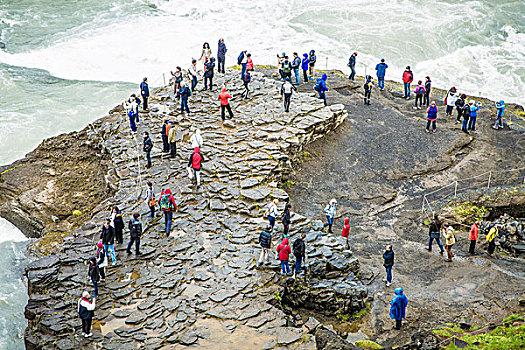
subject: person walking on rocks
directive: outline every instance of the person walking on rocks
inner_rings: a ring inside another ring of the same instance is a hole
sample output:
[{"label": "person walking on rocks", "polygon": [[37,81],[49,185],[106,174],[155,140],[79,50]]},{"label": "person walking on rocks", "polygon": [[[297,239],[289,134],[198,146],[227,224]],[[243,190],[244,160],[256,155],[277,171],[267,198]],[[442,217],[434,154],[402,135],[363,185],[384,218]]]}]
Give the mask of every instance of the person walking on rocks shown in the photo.
[{"label": "person walking on rocks", "polygon": [[163,211],[165,220],[165,228],[166,236],[168,237],[170,236],[171,226],[173,218],[173,212],[177,210],[177,205],[170,189],[168,188],[163,190],[158,201],[159,207]]},{"label": "person walking on rocks", "polygon": [[436,122],[437,120],[438,108],[435,101],[432,101],[430,106],[427,109],[427,122],[425,130],[428,134],[430,131],[430,127],[432,124],[432,131],[434,134],[437,130]]},{"label": "person walking on rocks", "polygon": [[462,131],[467,134],[469,134],[468,127],[469,122],[470,118],[470,105],[469,103],[465,103],[465,105],[462,109],[463,122],[462,123]]},{"label": "person walking on rocks", "polygon": [[374,83],[373,85],[372,79],[370,75],[368,75],[367,74],[366,79],[364,86],[364,104],[366,105],[370,105],[371,94],[373,87]]},{"label": "person walking on rocks", "polygon": [[168,125],[167,129],[168,133],[168,141],[170,148],[170,154],[169,158],[173,158],[172,159],[176,157],[176,145],[177,129],[177,125],[173,122],[172,122]]},{"label": "person walking on rocks", "polygon": [[96,306],[96,301],[95,297],[91,299],[91,296],[88,291],[84,291],[81,298],[78,301],[77,305],[77,309],[80,318],[82,322],[82,336],[87,337],[92,337],[91,329],[92,321],[94,314],[94,310]]},{"label": "person walking on rocks", "polygon": [[316,84],[313,89],[319,93],[319,99],[321,99],[324,101],[324,105],[327,106],[326,95],[326,91],[328,91],[326,84],[327,76],[325,72],[322,77],[322,78],[317,79]]},{"label": "person walking on rocks", "polygon": [[135,256],[141,255],[140,250],[140,239],[142,235],[142,224],[140,221],[140,217],[139,213],[134,213],[133,218],[129,221],[128,226],[130,233],[130,239],[129,243],[127,247],[127,255],[131,254],[131,248],[134,242],[135,244]]},{"label": "person walking on rocks", "polygon": [[119,245],[123,243],[123,236],[124,222],[122,216],[122,214],[118,206],[114,206],[111,211],[111,220],[110,224],[113,228],[115,233],[115,239]]},{"label": "person walking on rocks", "polygon": [[221,118],[224,122],[225,120],[225,112],[226,108],[228,110],[229,118],[232,119],[233,117],[233,113],[230,106],[229,101],[229,99],[233,97],[227,92],[226,88],[222,88],[222,93],[218,95],[218,100],[220,100],[221,110]]},{"label": "person walking on rocks", "polygon": [[295,81],[295,85],[299,85],[299,71],[301,64],[301,60],[298,56],[298,53],[296,52],[293,53],[294,58],[291,64],[291,67],[294,71]]},{"label": "person walking on rocks", "polygon": [[502,128],[503,130],[503,122],[502,120],[505,109],[505,104],[503,100],[499,100],[501,101],[495,103],[495,106],[497,110],[497,114],[496,118],[495,123],[493,126],[493,128],[497,130],[497,129]]},{"label": "person walking on rocks", "polygon": [[297,91],[296,87],[292,84],[290,78],[286,78],[285,82],[282,84],[281,89],[281,95],[283,96],[284,100],[284,106],[285,112],[289,112],[289,109],[292,95],[293,91]]},{"label": "person walking on rocks", "polygon": [[147,81],[147,77],[144,77],[142,82],[140,85],[141,94],[143,102],[143,110],[145,111],[149,111],[148,104],[148,99],[150,94],[149,91],[149,87]]},{"label": "person walking on rocks", "polygon": [[209,82],[209,90],[211,91],[213,86],[213,82],[215,63],[215,58],[211,57],[208,62],[204,63],[206,68],[204,72],[204,90],[206,90]]},{"label": "person walking on rocks", "polygon": [[475,101],[471,100],[469,103],[470,112],[470,116],[468,126],[468,130],[470,130],[474,132],[476,131],[475,127],[477,116],[478,111],[481,107],[481,103],[479,102],[475,106]]},{"label": "person walking on rocks", "polygon": [[459,122],[461,121],[461,117],[463,113],[463,109],[465,105],[466,94],[461,94],[460,97],[458,97],[455,103],[455,105],[457,112],[457,122]]},{"label": "person walking on rocks", "polygon": [[384,91],[384,80],[388,66],[385,62],[385,58],[382,58],[380,63],[377,64],[375,68],[377,77],[378,79],[378,86],[380,91]]},{"label": "person walking on rocks", "polygon": [[247,54],[247,50],[243,50],[239,55],[237,60],[239,65],[241,65],[241,80],[245,79],[244,78],[244,75],[246,71],[247,63],[247,58],[248,60]]},{"label": "person walking on rocks", "polygon": [[151,159],[151,152],[153,148],[153,144],[150,137],[148,132],[144,132],[143,137],[144,137],[143,146],[143,151],[145,152],[147,163],[146,168],[151,168],[152,164]]},{"label": "person walking on rocks", "polygon": [[394,329],[399,330],[402,325],[402,319],[405,318],[405,313],[408,301],[407,297],[403,293],[403,288],[398,288],[394,290],[395,296],[391,302],[391,306],[389,315],[391,319],[395,320],[395,324]]},{"label": "person walking on rocks", "polygon": [[203,146],[203,139],[201,135],[201,132],[199,128],[196,128],[194,133],[193,134],[190,139],[192,149],[193,148],[198,147],[201,149]]},{"label": "person walking on rocks", "polygon": [[291,204],[287,203],[284,210],[282,215],[283,233],[283,237],[286,238],[288,237],[289,232],[289,228],[291,221]]},{"label": "person walking on rocks", "polygon": [[429,100],[431,88],[431,80],[429,76],[426,76],[425,79],[425,83],[424,88],[425,86],[425,91],[423,99],[423,105],[427,106],[428,107],[430,103],[430,98]]},{"label": "person walking on rocks", "polygon": [[177,66],[175,72],[171,71],[170,72],[173,77],[174,81],[174,92],[175,98],[179,99],[180,97],[180,83],[182,82],[183,78],[182,71],[181,67]]},{"label": "person walking on rocks", "polygon": [[278,75],[279,76],[281,81],[284,81],[284,77],[282,67],[286,55],[285,52],[282,52],[282,55],[278,54],[277,55],[278,63],[277,61]]},{"label": "person walking on rocks", "polygon": [[406,100],[410,99],[410,84],[412,83],[413,79],[413,74],[411,70],[410,66],[407,66],[403,74],[402,78],[404,85],[404,98],[408,99]]},{"label": "person walking on rocks", "polygon": [[138,105],[135,99],[133,94],[131,98],[124,102],[124,107],[127,111],[127,114],[129,118],[130,126],[132,133],[136,133],[137,130],[136,121],[138,118]]},{"label": "person walking on rocks", "polygon": [[218,42],[217,60],[218,62],[218,72],[224,74],[225,72],[225,57],[227,50],[225,43],[223,38],[220,38]]},{"label": "person walking on rocks", "polygon": [[283,238],[282,243],[278,245],[276,250],[278,254],[278,257],[280,261],[281,267],[282,272],[281,273],[282,275],[286,275],[290,273],[289,260],[289,256],[292,252],[290,246],[288,245],[289,241],[288,238]]},{"label": "person walking on rocks", "polygon": [[295,257],[295,274],[298,275],[301,273],[301,269],[302,263],[305,259],[305,253],[306,249],[304,240],[305,236],[304,232],[303,234],[301,234],[299,238],[294,241],[293,246],[293,253]]},{"label": "person walking on rocks", "polygon": [[351,72],[349,76],[350,81],[354,81],[356,72],[355,69],[356,62],[357,52],[354,52],[350,57],[347,66],[350,68]]},{"label": "person walking on rocks", "polygon": [[451,116],[452,116],[453,109],[457,100],[459,96],[455,87],[453,87],[447,92],[447,96],[445,97],[446,111],[446,115]]},{"label": "person walking on rocks", "polygon": [[351,229],[351,221],[350,217],[345,217],[344,222],[342,229],[342,235],[343,239],[346,239],[346,248],[349,249],[350,249],[349,242],[349,237]]},{"label": "person walking on rocks", "polygon": [[316,59],[315,50],[310,50],[309,55],[309,71],[310,79],[313,80],[314,78],[314,68],[315,70]]},{"label": "person walking on rocks", "polygon": [[161,136],[163,144],[163,153],[168,153],[169,151],[168,135],[167,131],[168,119],[167,117],[164,117],[161,131]]},{"label": "person walking on rocks", "polygon": [[[196,90],[195,89],[198,83],[198,75],[197,62],[194,58],[188,70],[188,72],[191,82],[191,90],[192,92]],[[181,89],[182,87],[182,81],[181,83]]]},{"label": "person walking on rocks", "polygon": [[324,227],[328,226],[328,233],[333,233],[332,231],[332,227],[336,213],[336,209],[337,203],[336,199],[331,199],[328,205],[325,207],[324,212],[326,216],[327,220],[327,222],[328,223],[324,224]]},{"label": "person walking on rocks", "polygon": [[[426,91],[424,86],[421,80],[419,80],[414,92],[416,94],[415,103],[414,109],[420,110],[422,108],[423,102],[423,97]],[[419,108],[418,105],[418,100],[419,102]]]},{"label": "person walking on rocks", "polygon": [[291,82],[291,76],[292,66],[288,59],[288,56],[285,56],[284,60],[282,64],[282,70],[283,78],[285,81],[288,77],[289,78]]},{"label": "person walking on rocks", "polygon": [[243,85],[244,89],[241,94],[241,98],[242,97],[245,99],[250,99],[249,94],[250,90],[249,89],[249,84],[251,81],[251,75],[250,71],[246,71],[244,76]]},{"label": "person walking on rocks", "polygon": [[479,231],[480,221],[476,221],[471,227],[471,229],[469,235],[470,246],[469,247],[469,254],[474,255],[475,253],[475,248],[478,237]]},{"label": "person walking on rocks", "polygon": [[489,232],[486,236],[486,241],[489,243],[487,251],[490,257],[494,257],[494,253],[496,246],[496,237],[497,239],[499,233],[499,229],[498,225],[494,225],[489,231]]},{"label": "person walking on rocks", "polygon": [[276,197],[273,201],[268,204],[267,213],[266,217],[267,216],[269,223],[273,230],[275,223],[276,217],[280,216],[279,215],[277,207],[279,203],[279,201]]},{"label": "person walking on rocks", "polygon": [[392,283],[392,268],[394,264],[394,255],[395,255],[393,251],[392,245],[387,245],[385,251],[383,255],[384,262],[384,266],[386,271],[386,278],[382,281],[386,282],[386,287],[389,287]]},{"label": "person walking on rocks", "polygon": [[105,281],[106,276],[105,273],[105,269],[108,265],[108,259],[105,254],[102,242],[98,242],[97,245],[97,252],[96,254],[97,264],[99,268],[99,274],[101,278],[102,281]]},{"label": "person walking on rocks", "polygon": [[195,147],[194,152],[190,155],[188,165],[188,170],[191,179],[195,178],[196,184],[196,188],[199,189],[200,187],[200,173],[202,165],[202,162],[206,162],[205,161],[200,151],[199,147]]},{"label": "person walking on rocks", "polygon": [[147,184],[146,193],[146,201],[150,210],[150,212],[149,219],[153,219],[155,216],[155,207],[156,203],[154,191],[152,182],[148,180]]},{"label": "person walking on rocks", "polygon": [[432,221],[429,226],[429,245],[427,249],[430,253],[432,250],[432,244],[434,239],[435,239],[440,249],[440,254],[443,255],[444,251],[444,250],[443,246],[440,240],[440,234],[442,223],[437,213],[436,212]]},{"label": "person walking on rocks", "polygon": [[269,224],[260,234],[259,239],[259,245],[261,246],[261,250],[260,255],[258,261],[258,267],[262,266],[262,264],[269,265],[269,259],[271,246],[272,232],[272,228]]},{"label": "person walking on rocks", "polygon": [[303,75],[304,83],[308,83],[308,71],[309,61],[309,57],[307,53],[305,53],[304,52],[301,66],[303,73]]},{"label": "person walking on rocks", "polygon": [[452,248],[453,246],[456,242],[455,238],[454,229],[446,223],[442,226],[444,226],[443,234],[445,238],[446,242],[445,247],[447,254],[447,259],[444,261],[451,262],[452,262],[452,257],[453,259],[454,255],[452,252]]},{"label": "person walking on rocks", "polygon": [[114,247],[114,242],[115,236],[113,227],[110,226],[110,221],[108,218],[104,223],[102,227],[102,230],[100,238],[104,246],[104,249],[108,259],[111,253],[111,257],[113,266],[117,264]]},{"label": "person walking on rocks", "polygon": [[188,105],[188,99],[192,92],[191,91],[187,86],[185,82],[181,82],[181,88],[180,92],[181,98],[181,113],[185,113],[183,112],[186,111],[187,115],[190,115],[190,111]]},{"label": "person walking on rocks", "polygon": [[97,264],[97,259],[94,257],[89,258],[88,275],[90,279],[93,284],[94,290],[94,294],[93,292],[94,297],[98,297],[98,283],[100,279],[100,277],[99,268]]}]

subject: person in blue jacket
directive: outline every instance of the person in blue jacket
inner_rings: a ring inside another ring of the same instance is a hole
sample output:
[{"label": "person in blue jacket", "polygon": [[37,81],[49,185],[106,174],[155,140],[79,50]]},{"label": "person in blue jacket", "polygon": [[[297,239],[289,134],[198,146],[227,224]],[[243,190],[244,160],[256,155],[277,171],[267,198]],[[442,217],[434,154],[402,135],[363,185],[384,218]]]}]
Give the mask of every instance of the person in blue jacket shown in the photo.
[{"label": "person in blue jacket", "polygon": [[479,103],[476,105],[474,100],[471,100],[469,103],[470,113],[470,117],[468,125],[468,130],[470,130],[475,131],[475,127],[477,116],[477,112],[480,108],[481,107],[481,103],[477,102]]},{"label": "person in blue jacket", "polygon": [[326,93],[324,92],[328,91],[328,89],[326,85],[327,75],[325,74],[323,74],[322,78],[318,78],[316,81],[316,86],[315,84],[314,88],[319,94],[319,99],[322,99],[324,102],[325,107],[327,104],[326,97]]},{"label": "person in blue jacket", "polygon": [[377,70],[378,86],[380,91],[383,91],[384,89],[384,79],[386,72],[386,68],[387,70],[388,66],[385,62],[385,60],[386,59],[382,58],[380,63],[377,64],[375,68],[376,72]]},{"label": "person in blue jacket", "polygon": [[303,56],[302,63],[301,67],[303,71],[303,76],[305,84],[306,83],[308,82],[308,78],[309,62],[309,57],[307,53],[304,53]]},{"label": "person in blue jacket", "polygon": [[223,38],[220,38],[218,44],[217,58],[218,64],[217,68],[219,73],[225,73],[225,55],[227,51],[227,49]]},{"label": "person in blue jacket", "polygon": [[357,52],[355,52],[350,56],[348,64],[348,66],[351,70],[351,72],[349,76],[350,81],[354,81],[356,72],[355,69]]},{"label": "person in blue jacket", "polygon": [[497,115],[495,123],[493,126],[494,130],[495,129],[503,128],[503,123],[502,119],[505,109],[505,104],[503,100],[499,100],[501,101],[495,103],[495,106],[497,110]]},{"label": "person in blue jacket", "polygon": [[148,111],[149,110],[148,108],[149,88],[147,82],[147,77],[145,77],[144,76],[143,81],[140,85],[141,94],[143,101],[143,109],[144,111]]},{"label": "person in blue jacket", "polygon": [[299,85],[299,71],[301,64],[301,60],[298,56],[297,52],[294,52],[293,54],[294,58],[291,64],[292,69],[294,70],[295,80],[295,85]]},{"label": "person in blue jacket", "polygon": [[405,316],[405,311],[408,303],[408,299],[403,293],[403,288],[398,288],[394,290],[395,296],[391,302],[391,306],[389,315],[392,319],[396,321],[394,328],[398,330],[401,328],[402,320]]}]

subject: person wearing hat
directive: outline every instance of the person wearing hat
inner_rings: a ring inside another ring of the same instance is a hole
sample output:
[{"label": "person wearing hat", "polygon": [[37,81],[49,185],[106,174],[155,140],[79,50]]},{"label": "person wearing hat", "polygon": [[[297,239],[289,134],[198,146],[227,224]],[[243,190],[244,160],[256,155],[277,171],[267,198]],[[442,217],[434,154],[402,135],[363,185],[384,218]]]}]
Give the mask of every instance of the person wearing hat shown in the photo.
[{"label": "person wearing hat", "polygon": [[324,226],[324,227],[328,226],[328,233],[333,233],[332,228],[332,227],[336,213],[336,207],[337,203],[336,199],[331,199],[328,205],[325,207],[324,212],[326,214],[327,222]]},{"label": "person wearing hat", "polygon": [[168,119],[167,117],[164,117],[162,123],[161,136],[163,144],[163,153],[167,153],[169,152],[168,133],[167,131]]},{"label": "person wearing hat", "polygon": [[303,73],[304,83],[308,83],[308,77],[309,55],[306,53],[304,53],[303,56],[301,67],[303,71]]},{"label": "person wearing hat", "polygon": [[297,52],[294,52],[293,54],[294,58],[291,64],[292,69],[293,67],[295,78],[295,85],[299,85],[299,71],[301,64],[301,60],[299,57]]},{"label": "person wearing hat", "polygon": [[499,100],[501,101],[495,103],[495,106],[497,110],[497,115],[495,123],[493,126],[494,130],[495,129],[503,128],[503,123],[502,119],[505,109],[505,104],[503,100]]},{"label": "person wearing hat", "polygon": [[313,80],[314,78],[314,71],[316,60],[315,50],[310,50],[309,55],[309,72],[310,80]]},{"label": "person wearing hat", "polygon": [[476,131],[475,126],[476,125],[477,113],[481,106],[481,103],[475,104],[475,100],[471,100],[469,103],[470,112],[470,116],[468,124],[468,130],[475,131]]},{"label": "person wearing hat", "polygon": [[350,56],[348,64],[348,66],[351,70],[351,72],[349,76],[350,81],[354,81],[355,76],[356,72],[355,69],[357,52],[355,52]]},{"label": "person wearing hat", "polygon": [[389,316],[396,322],[394,328],[394,329],[399,330],[402,324],[402,319],[405,318],[405,311],[408,303],[408,299],[403,293],[403,288],[398,288],[394,290],[395,296],[391,302],[391,306]]},{"label": "person wearing hat", "polygon": [[372,77],[369,74],[368,76],[367,74],[366,79],[364,86],[364,104],[366,105],[370,105],[371,94],[373,87]]},{"label": "person wearing hat", "polygon": [[91,328],[92,321],[94,314],[94,310],[96,306],[96,301],[95,297],[91,298],[89,291],[84,291],[81,298],[78,301],[77,305],[77,309],[80,318],[82,322],[82,336],[87,337],[92,337]]},{"label": "person wearing hat", "polygon": [[385,79],[386,70],[388,67],[389,66],[385,63],[385,59],[383,58],[382,58],[380,63],[377,64],[375,68],[378,80],[378,86],[380,91],[383,91],[384,89],[384,77]]},{"label": "person wearing hat", "polygon": [[148,111],[149,110],[148,105],[148,99],[150,94],[149,92],[149,88],[147,82],[147,77],[144,77],[142,82],[140,85],[141,94],[143,102],[143,109],[144,111]]},{"label": "person wearing hat", "polygon": [[259,258],[257,263],[257,267],[260,267],[263,263],[266,265],[270,265],[269,258],[271,250],[272,228],[273,227],[269,225],[260,233],[259,240],[259,245],[261,246],[261,250]]},{"label": "person wearing hat", "polygon": [[98,283],[100,279],[99,267],[98,267],[96,258],[95,257],[91,257],[88,262],[88,276],[92,282],[93,283],[94,291],[93,295],[98,298]]}]

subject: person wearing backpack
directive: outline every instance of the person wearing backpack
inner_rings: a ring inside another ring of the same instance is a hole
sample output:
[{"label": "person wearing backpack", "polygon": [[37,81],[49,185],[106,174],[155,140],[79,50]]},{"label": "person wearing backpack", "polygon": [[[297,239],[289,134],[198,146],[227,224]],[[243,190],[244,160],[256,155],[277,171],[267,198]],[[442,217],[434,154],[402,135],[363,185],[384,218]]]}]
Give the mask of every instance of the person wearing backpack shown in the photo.
[{"label": "person wearing backpack", "polygon": [[170,72],[174,79],[174,93],[176,98],[179,99],[180,97],[180,84],[182,81],[182,71],[181,67],[177,66],[175,72],[171,71]]},{"label": "person wearing backpack", "polygon": [[199,147],[195,147],[194,152],[190,155],[188,164],[188,168],[189,172],[193,175],[192,178],[195,178],[197,190],[198,189],[200,188],[200,173],[202,165],[202,161],[203,163],[205,161],[200,151]]},{"label": "person wearing backpack", "polygon": [[169,146],[167,129],[166,129],[168,122],[168,118],[164,116],[161,131],[161,136],[163,144],[163,153],[168,153],[169,151]]},{"label": "person wearing backpack", "polygon": [[181,113],[184,113],[184,109],[186,111],[187,115],[190,115],[190,111],[188,105],[188,99],[190,95],[191,97],[191,90],[189,89],[184,81],[182,81],[181,84],[181,88],[180,92],[181,98]]},{"label": "person wearing backpack", "polygon": [[111,211],[111,220],[110,224],[113,228],[115,233],[115,238],[118,244],[122,244],[123,242],[123,234],[122,234],[124,227],[124,222],[122,218],[122,214],[118,206],[114,206]]},{"label": "person wearing backpack", "polygon": [[292,94],[293,91],[297,91],[296,87],[291,84],[290,78],[286,78],[285,82],[282,84],[281,89],[281,94],[284,98],[284,106],[285,112],[289,112],[289,110]]},{"label": "person wearing backpack", "polygon": [[489,232],[486,236],[486,241],[489,242],[488,248],[487,251],[490,257],[493,257],[496,246],[496,237],[497,239],[499,233],[499,229],[498,225],[494,225],[489,231]]},{"label": "person wearing backpack", "polygon": [[425,89],[425,93],[423,99],[423,105],[427,106],[428,107],[430,103],[430,99],[429,99],[431,88],[431,80],[429,76],[426,76],[425,79],[425,83],[424,87]]},{"label": "person wearing backpack", "polygon": [[454,233],[454,229],[452,227],[445,223],[443,226],[443,234],[446,240],[445,249],[447,253],[447,259],[444,261],[451,262],[454,255],[452,252],[452,248],[453,246],[456,242]]},{"label": "person wearing backpack", "polygon": [[169,158],[173,158],[172,159],[176,157],[176,144],[177,130],[177,126],[174,122],[170,122],[167,128],[168,136],[168,141],[170,148],[170,154]]},{"label": "person wearing backpack", "polygon": [[226,88],[222,88],[222,93],[218,95],[218,100],[220,100],[221,114],[222,121],[225,121],[225,112],[226,108],[228,110],[229,118],[232,119],[233,117],[233,113],[230,106],[229,101],[229,99],[233,97],[227,92]]},{"label": "person wearing backpack", "polygon": [[276,250],[278,254],[278,257],[280,261],[282,271],[281,273],[282,275],[286,275],[290,273],[289,260],[289,256],[292,252],[290,246],[288,245],[289,241],[287,237],[282,240],[282,243],[278,245]]},{"label": "person wearing backpack", "polygon": [[105,252],[108,259],[111,253],[112,262],[113,266],[117,264],[114,247],[114,238],[115,240],[114,228],[110,224],[110,220],[106,219],[102,227],[100,238],[101,242],[103,243]]},{"label": "person wearing backpack", "polygon": [[155,217],[155,206],[156,202],[152,182],[150,181],[147,182],[146,195],[146,203],[147,203],[150,210],[150,213],[149,218],[152,219]]},{"label": "person wearing backpack", "polygon": [[[188,74],[190,78],[191,82],[191,90],[192,92],[196,90],[195,89],[198,83],[198,75],[199,75],[197,67],[197,60],[193,59],[191,64],[188,70]],[[182,87],[182,80],[181,82],[181,89]]]},{"label": "person wearing backpack", "polygon": [[206,68],[204,74],[204,90],[206,90],[208,81],[209,81],[209,88],[210,92],[212,90],[214,73],[215,63],[215,58],[211,57],[208,62],[204,63]]},{"label": "person wearing backpack", "polygon": [[300,274],[302,262],[305,260],[305,244],[304,240],[306,234],[302,233],[299,238],[294,241],[293,246],[293,253],[295,257],[295,271],[296,275]]},{"label": "person wearing backpack", "polygon": [[105,269],[108,265],[108,259],[105,254],[102,242],[98,242],[97,245],[97,252],[96,254],[97,264],[99,268],[99,274],[101,278],[102,281],[105,281],[106,276],[105,273]]},{"label": "person wearing backpack", "polygon": [[301,60],[298,56],[297,52],[294,52],[293,54],[294,58],[291,64],[291,68],[294,70],[295,80],[295,85],[299,85],[299,71],[301,64]]},{"label": "person wearing backpack", "polygon": [[247,71],[244,76],[243,85],[244,89],[242,93],[241,92],[241,97],[243,97],[245,99],[249,99],[249,95],[248,97],[250,91],[248,86],[251,80],[251,75],[250,71]]},{"label": "person wearing backpack", "polygon": [[385,62],[385,58],[382,58],[380,63],[377,64],[375,68],[377,77],[378,79],[378,86],[380,91],[384,91],[384,80],[388,66]]},{"label": "person wearing backpack", "polygon": [[147,77],[144,77],[142,82],[140,85],[141,94],[143,102],[143,110],[145,111],[149,111],[148,104],[148,99],[150,94],[149,92],[149,88],[147,82]]},{"label": "person wearing backpack", "polygon": [[[426,91],[424,86],[421,80],[419,80],[414,92],[416,94],[415,103],[414,109],[421,110],[423,103],[423,97]],[[418,100],[419,102],[419,108],[418,105]]]},{"label": "person wearing backpack", "polygon": [[313,89],[319,93],[319,99],[321,99],[324,101],[324,105],[327,106],[326,95],[326,91],[328,91],[328,89],[326,85],[327,76],[324,72],[322,78],[317,79],[316,84]]},{"label": "person wearing backpack", "polygon": [[291,204],[287,203],[289,204],[286,204],[285,209],[283,212],[282,216],[283,232],[283,237],[288,237],[289,230],[289,226],[291,222]]},{"label": "person wearing backpack", "polygon": [[268,205],[267,211],[266,213],[267,219],[268,217],[269,224],[272,228],[273,229],[275,225],[275,221],[276,219],[279,215],[277,207],[279,203],[279,199],[275,198]]},{"label": "person wearing backpack", "polygon": [[91,329],[92,321],[94,314],[94,310],[96,306],[96,297],[91,298],[91,296],[88,291],[84,291],[81,298],[78,301],[77,306],[77,310],[79,314],[79,318],[81,319],[82,323],[82,336],[87,337],[92,337]]},{"label": "person wearing backpack", "polygon": [[440,254],[443,255],[444,251],[443,245],[442,244],[440,240],[440,234],[442,223],[437,213],[435,213],[432,221],[429,226],[429,245],[427,249],[430,252],[432,252],[432,243],[434,239],[435,239],[440,249]]},{"label": "person wearing backpack", "polygon": [[446,115],[451,116],[452,116],[453,109],[457,100],[459,96],[455,87],[452,87],[447,93],[447,95],[444,102],[445,102],[446,106]]},{"label": "person wearing backpack", "polygon": [[425,129],[428,134],[430,131],[430,127],[432,124],[432,131],[434,134],[437,130],[436,121],[437,121],[438,109],[435,101],[432,101],[430,106],[428,107],[427,112],[427,123]]},{"label": "person wearing backpack", "polygon": [[331,199],[328,205],[325,207],[324,212],[326,216],[327,219],[327,223],[322,227],[324,227],[328,226],[328,233],[333,233],[332,228],[333,223],[336,215],[336,209],[337,203],[336,199]]},{"label": "person wearing backpack", "polygon": [[309,55],[309,71],[310,79],[314,80],[314,72],[316,61],[316,59],[315,50],[310,50]]},{"label": "person wearing backpack", "polygon": [[164,212],[165,224],[166,236],[169,237],[170,235],[171,227],[173,216],[173,212],[177,210],[177,205],[170,189],[168,188],[162,191],[158,202],[160,209]]},{"label": "person wearing backpack", "polygon": [[227,51],[227,49],[223,38],[220,38],[218,42],[218,46],[217,57],[218,64],[217,68],[219,73],[225,73],[225,55]]},{"label": "person wearing backpack", "polygon": [[459,122],[461,121],[461,117],[463,113],[463,108],[465,105],[466,94],[461,94],[461,96],[456,100],[455,105],[457,112],[457,122]]},{"label": "person wearing backpack", "polygon": [[130,126],[132,133],[136,133],[137,129],[136,123],[136,119],[138,119],[138,105],[135,99],[133,94],[130,99],[129,99],[123,103],[123,107],[127,110],[127,114],[129,118]]},{"label": "person wearing backpack", "polygon": [[309,61],[309,57],[307,53],[304,53],[303,56],[301,67],[303,71],[303,75],[304,83],[308,83],[308,71]]},{"label": "person wearing backpack", "polygon": [[245,79],[244,78],[244,75],[246,71],[247,67],[247,60],[248,58],[246,54],[247,54],[247,50],[243,50],[239,55],[237,61],[238,64],[241,65],[241,80]]},{"label": "person wearing backpack", "polygon": [[283,79],[285,80],[288,78],[289,78],[291,82],[291,72],[292,68],[291,64],[288,59],[288,56],[285,56],[284,60],[282,64]]},{"label": "person wearing backpack", "polygon": [[143,151],[145,152],[147,163],[146,168],[151,168],[152,164],[151,159],[151,152],[153,148],[153,144],[150,137],[148,132],[144,132],[143,137],[144,137],[143,144]]},{"label": "person wearing backpack", "polygon": [[371,93],[374,85],[372,81],[371,82],[372,79],[370,75],[367,75],[366,77],[366,81],[364,85],[364,104],[366,105],[370,105]]},{"label": "person wearing backpack", "polygon": [[269,224],[260,234],[259,239],[259,244],[261,247],[261,252],[258,260],[257,267],[259,267],[264,263],[265,265],[269,265],[269,259],[271,246],[272,232],[272,228]]},{"label": "person wearing backpack", "polygon": [[139,213],[134,213],[133,218],[129,221],[128,226],[130,233],[130,240],[126,251],[128,255],[131,254],[131,248],[134,242],[135,244],[135,255],[141,255],[139,248],[140,246],[140,240],[142,233],[142,225],[140,221],[140,217]]},{"label": "person wearing backpack", "polygon": [[97,264],[97,260],[94,256],[89,259],[88,266],[88,276],[93,284],[94,290],[94,294],[93,292],[94,297],[98,297],[98,283],[100,279],[100,277],[99,268]]},{"label": "person wearing backpack", "polygon": [[382,280],[386,283],[386,287],[389,287],[392,283],[392,268],[394,264],[394,254],[393,250],[392,245],[387,245],[386,249],[383,255],[384,262],[384,266],[386,271],[386,278]]},{"label": "person wearing backpack", "polygon": [[410,66],[407,66],[403,74],[402,79],[404,83],[404,98],[408,99],[406,100],[410,99],[410,84],[412,83],[413,79],[413,74],[410,68]]},{"label": "person wearing backpack", "polygon": [[352,81],[354,81],[356,72],[355,69],[357,52],[354,52],[350,57],[347,65],[351,70],[351,74],[350,72],[349,79]]},{"label": "person wearing backpack", "polygon": [[475,128],[477,116],[477,112],[480,108],[482,103],[478,102],[475,106],[475,101],[471,100],[469,103],[470,112],[470,116],[468,126],[468,130],[475,132],[476,130]]}]

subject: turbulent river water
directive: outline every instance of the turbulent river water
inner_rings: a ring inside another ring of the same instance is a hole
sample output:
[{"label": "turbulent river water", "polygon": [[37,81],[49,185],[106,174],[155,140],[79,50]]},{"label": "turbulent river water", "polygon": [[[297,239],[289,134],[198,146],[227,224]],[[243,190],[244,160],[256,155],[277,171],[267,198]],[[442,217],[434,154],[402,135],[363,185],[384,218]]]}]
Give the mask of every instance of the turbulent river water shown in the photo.
[{"label": "turbulent river water", "polygon": [[[435,86],[446,88],[454,85],[462,92],[525,104],[525,2],[512,0],[444,1],[391,0],[382,2],[365,0],[335,0],[267,1],[235,0],[208,1],[149,0],[2,0],[0,4],[0,40],[5,46],[0,55],[0,164],[7,164],[21,157],[39,144],[44,138],[81,128],[99,117],[132,92],[137,92],[142,76],[148,76],[151,87],[161,85],[176,66],[187,67],[192,57],[199,58],[203,41],[208,41],[215,53],[218,37],[224,37],[228,48],[227,65],[234,65],[239,52],[245,48],[251,52],[255,64],[275,64],[275,53],[296,51],[301,54],[315,48],[318,56],[318,68],[345,68],[349,54],[358,51],[357,74],[371,73],[381,57],[389,64],[386,79],[400,80],[403,68],[411,64],[416,80],[430,75]],[[0,290],[9,289],[10,283],[21,283],[18,269],[25,242],[0,242],[0,252],[10,252],[12,258],[0,253],[9,275],[0,279]],[[4,294],[0,294],[0,320],[16,311],[20,319],[26,298],[24,288],[18,288],[18,297],[13,296],[8,307],[3,304]],[[15,342],[23,324],[17,322],[9,325],[0,342]],[[9,330],[18,327],[16,333]]]}]

